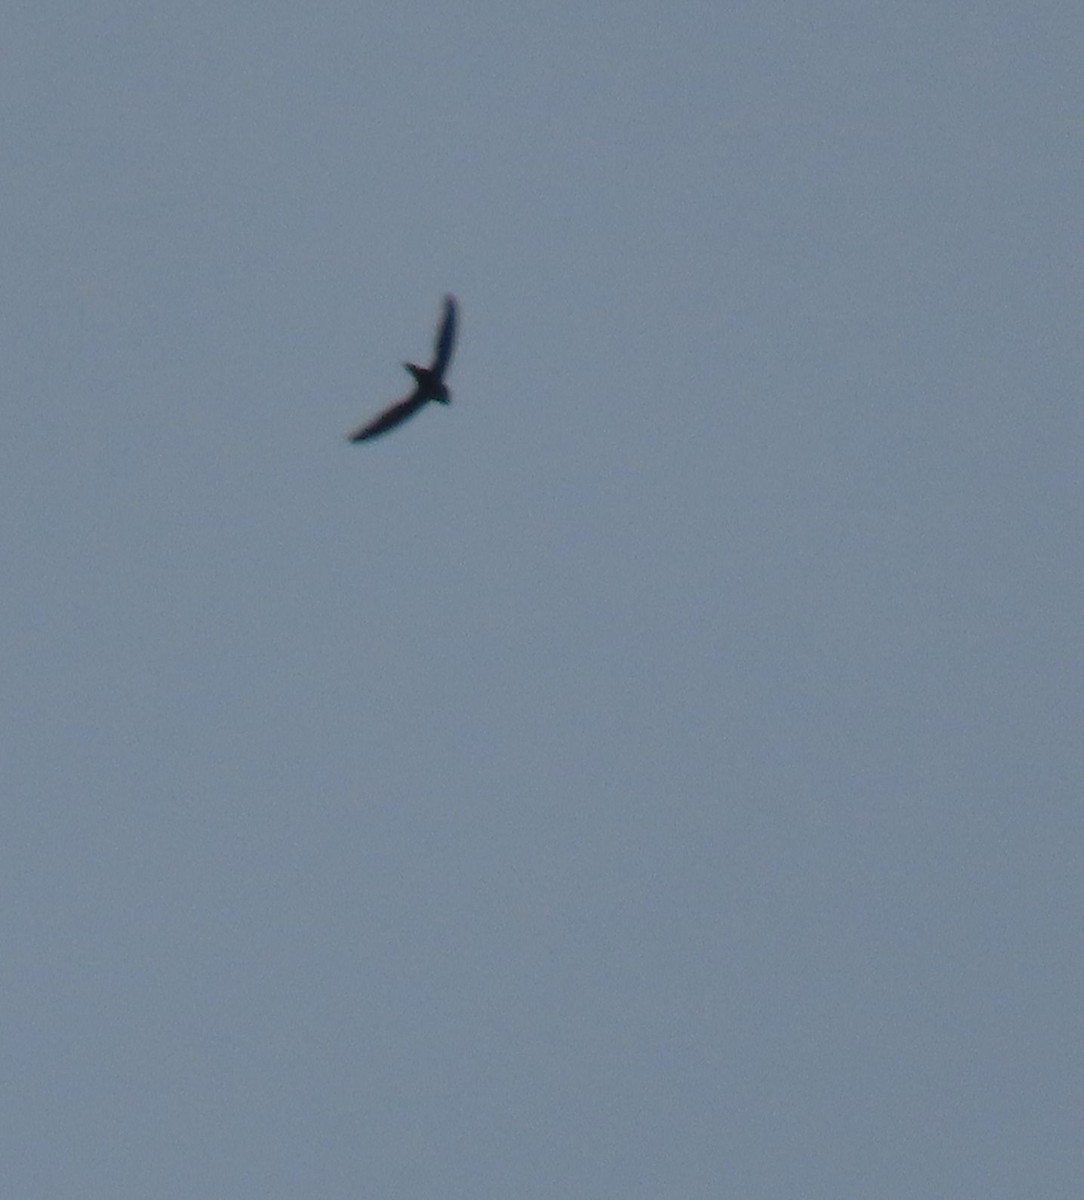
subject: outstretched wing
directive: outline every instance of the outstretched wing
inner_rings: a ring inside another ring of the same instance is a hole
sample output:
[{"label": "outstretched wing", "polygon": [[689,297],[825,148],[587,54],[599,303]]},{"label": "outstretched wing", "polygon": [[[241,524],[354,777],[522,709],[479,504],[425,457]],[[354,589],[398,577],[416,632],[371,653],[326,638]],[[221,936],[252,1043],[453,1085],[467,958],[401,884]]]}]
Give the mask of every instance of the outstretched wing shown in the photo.
[{"label": "outstretched wing", "polygon": [[411,395],[391,406],[375,418],[351,432],[347,437],[350,442],[357,442],[367,440],[390,430],[412,416],[426,403],[428,398],[415,391]]},{"label": "outstretched wing", "polygon": [[430,369],[440,378],[451,360],[456,332],[457,312],[455,297],[449,294],[444,297],[443,313],[441,323],[434,346],[434,358]]}]

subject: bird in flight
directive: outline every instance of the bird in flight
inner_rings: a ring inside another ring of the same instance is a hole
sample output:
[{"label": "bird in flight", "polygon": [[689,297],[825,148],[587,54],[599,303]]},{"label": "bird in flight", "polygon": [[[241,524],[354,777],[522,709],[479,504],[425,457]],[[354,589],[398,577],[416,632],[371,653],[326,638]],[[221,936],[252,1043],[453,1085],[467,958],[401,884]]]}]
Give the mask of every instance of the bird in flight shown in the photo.
[{"label": "bird in flight", "polygon": [[347,435],[350,442],[361,442],[387,432],[412,416],[431,400],[446,404],[451,402],[451,394],[443,378],[452,356],[456,332],[457,310],[455,298],[449,294],[444,297],[442,317],[435,341],[433,359],[427,368],[408,362],[402,364],[415,380],[415,388],[409,395]]}]

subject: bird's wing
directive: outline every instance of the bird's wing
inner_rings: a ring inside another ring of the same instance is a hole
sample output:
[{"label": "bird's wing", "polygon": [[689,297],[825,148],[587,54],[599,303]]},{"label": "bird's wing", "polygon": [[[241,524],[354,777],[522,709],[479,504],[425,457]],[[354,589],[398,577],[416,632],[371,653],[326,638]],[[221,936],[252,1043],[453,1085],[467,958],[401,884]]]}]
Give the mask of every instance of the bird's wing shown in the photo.
[{"label": "bird's wing", "polygon": [[375,418],[359,427],[347,435],[348,440],[355,442],[363,441],[384,433],[398,425],[416,413],[427,401],[428,397],[423,397],[417,390],[404,399],[391,406]]},{"label": "bird's wing", "polygon": [[455,297],[448,293],[444,299],[442,319],[434,347],[434,356],[431,369],[438,377],[442,376],[450,361],[452,355],[456,331],[457,313]]}]

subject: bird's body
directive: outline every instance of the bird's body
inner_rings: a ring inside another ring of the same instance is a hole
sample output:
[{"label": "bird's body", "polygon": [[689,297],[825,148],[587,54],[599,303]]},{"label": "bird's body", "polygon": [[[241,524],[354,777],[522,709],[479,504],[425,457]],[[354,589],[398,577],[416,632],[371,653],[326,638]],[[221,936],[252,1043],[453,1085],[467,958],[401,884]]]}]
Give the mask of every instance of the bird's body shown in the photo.
[{"label": "bird's body", "polygon": [[444,375],[452,356],[456,331],[457,311],[455,298],[450,294],[445,296],[442,317],[435,344],[433,360],[427,368],[411,363],[404,363],[404,367],[411,373],[415,381],[415,387],[412,393],[346,436],[353,442],[364,441],[386,432],[411,417],[431,400],[448,405],[451,400],[451,394],[444,380]]}]

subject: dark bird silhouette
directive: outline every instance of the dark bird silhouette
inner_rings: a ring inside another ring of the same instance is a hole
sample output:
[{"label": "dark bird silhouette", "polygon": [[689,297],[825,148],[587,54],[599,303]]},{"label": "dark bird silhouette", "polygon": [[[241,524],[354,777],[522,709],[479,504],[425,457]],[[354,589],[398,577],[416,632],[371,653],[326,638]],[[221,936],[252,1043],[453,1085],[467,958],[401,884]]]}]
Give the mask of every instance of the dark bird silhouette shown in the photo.
[{"label": "dark bird silhouette", "polygon": [[435,342],[433,360],[427,368],[408,362],[403,364],[415,379],[415,387],[412,393],[348,435],[348,440],[355,442],[367,440],[386,432],[409,418],[430,401],[434,400],[444,404],[451,403],[451,393],[444,381],[444,374],[452,356],[456,331],[457,311],[455,297],[449,294],[444,297],[442,318]]}]

